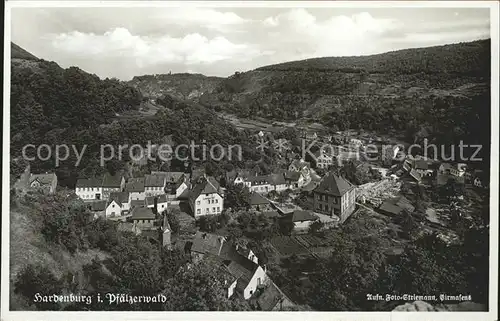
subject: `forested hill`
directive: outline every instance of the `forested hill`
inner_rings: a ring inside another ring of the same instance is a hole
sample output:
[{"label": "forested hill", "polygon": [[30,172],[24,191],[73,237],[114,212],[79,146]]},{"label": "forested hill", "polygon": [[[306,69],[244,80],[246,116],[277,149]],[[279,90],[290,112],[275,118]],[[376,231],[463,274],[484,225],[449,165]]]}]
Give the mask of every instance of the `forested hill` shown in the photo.
[{"label": "forested hill", "polygon": [[138,76],[134,77],[128,84],[140,90],[144,96],[152,98],[158,98],[167,95],[177,98],[195,100],[200,97],[203,93],[211,93],[223,79],[219,77],[208,77],[201,74],[178,73],[176,74],[162,74]]},{"label": "forested hill", "polygon": [[37,57],[20,47],[14,43],[11,43],[11,57],[12,59],[16,59],[35,60],[35,61],[39,60]]},{"label": "forested hill", "polygon": [[302,70],[317,71],[339,71],[359,73],[385,73],[408,74],[417,73],[434,74],[443,73],[473,75],[481,77],[490,74],[490,55],[489,51],[490,45],[490,39],[464,43],[414,49],[406,49],[373,55],[349,57],[331,57],[315,58],[272,65],[258,68],[259,71],[298,71]]},{"label": "forested hill", "polygon": [[225,79],[213,93],[204,94],[199,100],[202,105],[246,117],[257,116],[280,120],[319,122],[335,131],[351,128],[403,135],[410,142],[426,138],[437,143],[456,143],[462,139],[488,145],[490,116],[490,39],[471,42],[424,48],[410,49],[369,56],[355,57],[318,58],[273,65],[242,73],[237,73]]}]

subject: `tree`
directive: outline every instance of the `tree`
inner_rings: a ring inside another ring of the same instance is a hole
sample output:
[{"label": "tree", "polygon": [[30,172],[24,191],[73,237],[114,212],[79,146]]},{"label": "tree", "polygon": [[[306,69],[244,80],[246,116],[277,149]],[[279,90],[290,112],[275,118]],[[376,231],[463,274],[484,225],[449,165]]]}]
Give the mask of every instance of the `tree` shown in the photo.
[{"label": "tree", "polygon": [[50,296],[56,294],[56,295],[60,294],[63,288],[63,282],[56,278],[52,272],[47,267],[39,265],[34,265],[30,264],[20,271],[14,284],[14,289],[15,293],[21,294],[30,302],[34,302],[34,303],[38,310],[56,310],[60,309],[60,304],[53,302],[44,302],[38,298],[37,294],[44,296]]},{"label": "tree", "polygon": [[166,215],[167,215],[167,219],[171,229],[172,233],[179,233],[180,229],[180,222],[178,216],[176,215],[179,211],[180,210],[176,208],[172,210],[167,210]]},{"label": "tree", "polygon": [[319,220],[315,220],[309,227],[309,233],[313,234],[317,234],[321,231],[324,226],[324,223]]},{"label": "tree", "polygon": [[228,208],[241,209],[245,209],[249,207],[250,193],[247,187],[241,184],[229,184],[226,190],[225,202],[225,206]]},{"label": "tree", "polygon": [[168,299],[164,304],[162,309],[170,311],[229,311],[243,307],[232,300],[228,299],[228,286],[223,271],[203,261],[196,264],[191,264],[180,269],[175,275],[176,276],[166,282],[163,293]]}]

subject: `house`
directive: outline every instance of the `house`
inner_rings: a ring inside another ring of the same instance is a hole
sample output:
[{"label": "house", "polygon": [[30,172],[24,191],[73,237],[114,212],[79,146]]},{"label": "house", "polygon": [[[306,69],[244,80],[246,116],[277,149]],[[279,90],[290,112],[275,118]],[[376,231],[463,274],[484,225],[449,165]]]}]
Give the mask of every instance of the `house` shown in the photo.
[{"label": "house", "polygon": [[313,153],[314,157],[313,163],[314,163],[317,168],[326,169],[333,165],[336,158],[334,156],[333,151],[325,151],[325,149],[320,149]]},{"label": "house", "polygon": [[188,201],[195,218],[204,215],[211,215],[222,214],[224,198],[219,183],[212,177],[204,175],[197,182],[189,193]]},{"label": "house", "polygon": [[311,224],[315,221],[318,220],[318,217],[309,211],[299,210],[295,210],[291,215],[291,220],[294,225],[294,230],[301,230],[308,229]]},{"label": "house", "polygon": [[164,194],[157,197],[157,212],[160,213],[161,213],[167,210],[168,204],[168,200],[166,195]]},{"label": "house", "polygon": [[165,194],[166,178],[164,175],[158,174],[150,174],[146,175],[144,180],[145,196],[156,196],[158,195]]},{"label": "house", "polygon": [[106,173],[103,178],[102,183],[102,199],[109,199],[110,193],[115,192],[122,192],[125,186],[125,178],[121,175],[115,174],[117,175],[112,175],[108,173]]},{"label": "house", "polygon": [[278,287],[271,279],[268,285],[264,288],[262,292],[257,299],[257,303],[261,311],[282,311],[288,308],[294,307],[295,303],[280,289]]},{"label": "house", "polygon": [[190,251],[191,255],[194,262],[201,260],[205,255],[210,254],[215,256],[219,256],[222,250],[222,246],[226,240],[223,236],[221,236],[214,234],[203,232],[198,231],[194,237],[191,244]]},{"label": "house", "polygon": [[237,173],[233,181],[233,183],[234,185],[241,184],[249,188],[251,187],[251,181],[248,180],[248,178],[252,176],[249,172],[245,171],[241,171]]},{"label": "house", "polygon": [[146,196],[145,200],[144,201],[144,206],[148,208],[154,209],[155,207],[155,196]]},{"label": "house", "polygon": [[295,189],[300,188],[305,185],[305,181],[304,177],[301,172],[291,171],[285,171],[284,174],[284,178],[287,185],[288,185],[290,189]]},{"label": "house", "polygon": [[144,177],[141,177],[137,178],[130,178],[125,186],[125,192],[129,192],[132,201],[135,200],[144,200],[146,196],[145,191],[145,179]]},{"label": "house", "polygon": [[387,215],[394,216],[400,215],[404,210],[405,210],[410,213],[414,212],[415,208],[408,199],[407,200],[404,196],[400,196],[385,201],[378,207],[379,211]]},{"label": "house", "polygon": [[110,199],[107,203],[105,211],[105,217],[108,218],[113,218],[119,216],[121,216],[122,210],[121,203],[118,201],[114,199]]},{"label": "house", "polygon": [[455,165],[448,163],[441,163],[438,169],[436,179],[438,185],[444,185],[451,179],[460,184],[464,184],[466,175],[466,168],[465,164],[455,164]]},{"label": "house", "polygon": [[29,187],[34,189],[38,189],[46,192],[51,194],[55,192],[57,185],[58,181],[57,177],[55,173],[46,173],[44,174],[31,174],[29,178]]},{"label": "house", "polygon": [[249,201],[250,208],[256,211],[267,211],[272,209],[271,202],[266,198],[260,194],[256,192],[252,192],[250,196]]},{"label": "house", "polygon": [[99,200],[89,203],[89,210],[94,214],[94,218],[101,217],[105,216],[105,214],[107,202],[106,200]]},{"label": "house", "polygon": [[109,196],[109,201],[114,200],[120,205],[122,213],[127,213],[130,211],[131,205],[131,196],[129,192],[111,192]]},{"label": "house", "polygon": [[358,139],[354,139],[354,138],[349,140],[349,147],[353,149],[358,149],[362,147],[363,145],[362,141]]},{"label": "house", "polygon": [[235,246],[236,250],[240,255],[257,264],[258,264],[258,259],[254,252],[250,249],[237,244]]},{"label": "house", "polygon": [[317,187],[313,191],[313,198],[314,210],[320,213],[332,216],[335,215],[340,218],[340,223],[342,223],[354,212],[355,208],[356,193],[355,186],[342,177],[332,173],[328,173],[320,182]]},{"label": "house", "polygon": [[221,273],[224,273],[228,292],[228,297],[231,297],[236,292],[242,295],[245,299],[249,299],[255,294],[258,289],[267,285],[270,281],[264,269],[256,263],[256,258],[253,252],[241,248],[227,241],[224,237],[217,235],[208,233],[198,232],[194,238],[190,250],[192,256],[194,261],[205,260],[218,268]]},{"label": "house", "polygon": [[157,216],[156,215],[151,208],[143,207],[134,207],[131,211],[131,219],[134,224],[134,228],[142,231],[146,230],[152,230],[156,229],[155,224]]},{"label": "house", "polygon": [[302,159],[295,159],[289,166],[288,170],[291,171],[296,172],[300,172],[306,181],[310,179],[310,170],[311,166],[309,162],[307,162]]},{"label": "house", "polygon": [[131,203],[130,208],[131,211],[133,208],[140,207],[146,207],[146,201],[145,199],[143,200],[131,200],[130,205]]},{"label": "house", "polygon": [[75,191],[76,195],[85,201],[99,200],[103,199],[102,195],[103,193],[102,182],[102,178],[82,178],[77,180],[76,185]]},{"label": "house", "polygon": [[261,176],[253,176],[248,178],[247,180],[250,184],[249,190],[252,192],[258,192],[264,194],[266,194],[272,190],[274,190],[271,177],[268,175],[265,175]]}]

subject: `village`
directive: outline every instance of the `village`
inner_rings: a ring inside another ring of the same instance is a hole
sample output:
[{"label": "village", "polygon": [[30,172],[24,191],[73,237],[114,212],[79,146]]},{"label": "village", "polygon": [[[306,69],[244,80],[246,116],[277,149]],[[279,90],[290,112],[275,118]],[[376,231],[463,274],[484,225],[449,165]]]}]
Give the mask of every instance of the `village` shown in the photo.
[{"label": "village", "polygon": [[[200,168],[184,172],[152,171],[142,177],[129,177],[119,174],[77,179],[74,194],[84,202],[95,217],[117,222],[118,229],[146,237],[160,246],[181,248],[192,256],[193,260],[205,260],[220,269],[227,279],[227,298],[237,292],[261,310],[282,310],[295,304],[293,299],[275,284],[267,271],[267,265],[291,257],[326,257],[335,249],[328,245],[337,228],[350,221],[365,217],[380,221],[394,234],[395,246],[387,250],[397,253],[408,238],[398,236],[410,233],[406,223],[409,217],[415,221],[412,226],[418,226],[418,232],[435,231],[448,243],[458,239],[450,226],[461,220],[472,226],[477,221],[469,213],[480,204],[489,182],[481,170],[467,168],[467,164],[441,162],[407,154],[402,160],[396,159],[400,148],[392,148],[376,157],[368,153],[364,147],[369,144],[388,144],[384,139],[351,131],[323,134],[316,131],[303,131],[300,138],[308,142],[318,142],[336,147],[337,153],[320,148],[303,158],[288,142],[279,140],[277,157],[283,165],[281,170],[267,175],[258,175],[250,170],[234,170],[226,173],[223,184]],[[253,230],[259,230],[260,219],[278,228],[267,240],[254,249],[244,234],[239,238],[228,232],[227,222],[241,222],[249,217],[255,220]],[[16,188],[40,189],[53,194],[57,188],[57,177],[54,173],[32,174],[28,167],[16,184]],[[368,183],[359,184],[346,178],[344,172],[331,170],[349,164],[356,175],[370,178]],[[247,203],[243,209],[228,201],[228,193],[246,191]],[[454,190],[443,200],[427,196],[442,194],[437,191],[446,187]],[[206,226],[211,218],[216,218],[225,216],[225,224],[220,224],[218,219],[214,219],[214,227],[207,231]],[[264,129],[255,133],[257,138],[267,138],[271,133]],[[173,215],[180,226],[174,229],[170,224]]]}]

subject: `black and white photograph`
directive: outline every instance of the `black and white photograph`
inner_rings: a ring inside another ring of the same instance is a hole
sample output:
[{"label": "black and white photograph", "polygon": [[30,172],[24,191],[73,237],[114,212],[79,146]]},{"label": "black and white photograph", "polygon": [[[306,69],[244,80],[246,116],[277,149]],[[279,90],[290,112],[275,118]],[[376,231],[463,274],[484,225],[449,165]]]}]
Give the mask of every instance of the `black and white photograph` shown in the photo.
[{"label": "black and white photograph", "polygon": [[498,320],[498,85],[498,1],[351,1],[150,2],[146,1],[5,1],[2,184],[2,253],[1,320],[104,320],[116,317],[125,320],[254,320],[258,319],[297,320]]}]

